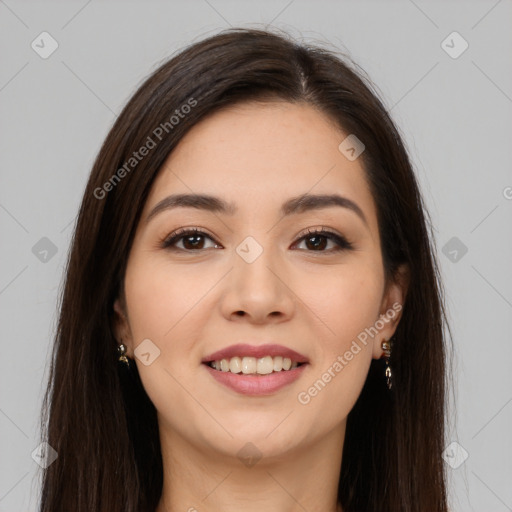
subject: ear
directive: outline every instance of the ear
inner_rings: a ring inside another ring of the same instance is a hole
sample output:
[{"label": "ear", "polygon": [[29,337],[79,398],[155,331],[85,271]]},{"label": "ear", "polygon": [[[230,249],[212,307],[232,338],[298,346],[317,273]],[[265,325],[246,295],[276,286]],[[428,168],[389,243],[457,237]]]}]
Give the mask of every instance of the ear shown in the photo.
[{"label": "ear", "polygon": [[133,343],[126,307],[123,299],[119,297],[114,301],[113,307],[114,313],[112,324],[114,334],[119,344],[123,344],[127,347],[127,351],[126,355],[133,353],[133,349],[132,345]]},{"label": "ear", "polygon": [[381,345],[384,340],[389,340],[394,334],[401,318],[410,280],[410,272],[408,266],[403,263],[398,269],[394,277],[388,284],[384,293],[381,305],[379,320],[381,321],[375,324],[379,327],[378,334],[374,337],[373,352],[373,359],[379,359],[384,352]]}]

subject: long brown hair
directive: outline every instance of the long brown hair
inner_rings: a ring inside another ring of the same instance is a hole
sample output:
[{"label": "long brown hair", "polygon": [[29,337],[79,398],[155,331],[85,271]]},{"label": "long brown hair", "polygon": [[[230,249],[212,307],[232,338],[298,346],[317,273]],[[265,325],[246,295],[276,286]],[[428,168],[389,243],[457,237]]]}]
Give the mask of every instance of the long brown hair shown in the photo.
[{"label": "long brown hair", "polygon": [[[162,463],[156,411],[142,385],[136,367],[125,372],[119,364],[112,327],[113,302],[122,289],[125,266],[141,211],[159,169],[186,132],[204,117],[228,105],[255,99],[278,99],[290,102],[306,102],[328,115],[346,133],[355,134],[366,146],[361,160],[376,204],[386,279],[393,279],[400,263],[408,265],[411,277],[401,320],[395,333],[392,356],[393,390],[387,391],[382,362],[373,360],[362,394],[348,417],[338,496],[345,512],[366,511],[447,512],[445,473],[441,455],[444,445],[445,419],[445,337],[443,328],[447,323],[431,227],[406,149],[398,131],[370,81],[353,61],[323,47],[300,44],[282,32],[235,28],[199,41],[164,63],[146,79],[126,105],[107,136],[96,159],[82,201],[67,264],[65,281],[59,305],[60,313],[41,416],[42,439],[58,452],[58,458],[43,472],[40,512],[154,512],[162,492]],[[131,160],[143,145],[149,148],[144,158]]]}]

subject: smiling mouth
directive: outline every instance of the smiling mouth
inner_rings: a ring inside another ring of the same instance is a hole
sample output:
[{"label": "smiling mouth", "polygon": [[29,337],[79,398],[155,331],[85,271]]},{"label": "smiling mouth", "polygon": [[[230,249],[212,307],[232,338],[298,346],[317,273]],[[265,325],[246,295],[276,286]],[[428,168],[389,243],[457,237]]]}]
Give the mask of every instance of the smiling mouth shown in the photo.
[{"label": "smiling mouth", "polygon": [[259,376],[269,375],[274,373],[287,372],[292,371],[306,363],[297,362],[287,357],[277,356],[272,357],[271,355],[259,358],[246,356],[227,358],[214,361],[208,361],[204,363],[215,370],[222,372],[228,373]]}]

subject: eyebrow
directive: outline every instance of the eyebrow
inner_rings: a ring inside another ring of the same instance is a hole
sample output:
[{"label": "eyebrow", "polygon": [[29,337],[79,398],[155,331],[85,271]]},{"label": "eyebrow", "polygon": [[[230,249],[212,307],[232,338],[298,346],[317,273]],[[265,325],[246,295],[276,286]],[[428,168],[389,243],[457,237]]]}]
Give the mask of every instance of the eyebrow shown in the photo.
[{"label": "eyebrow", "polygon": [[[166,197],[156,204],[146,218],[146,224],[160,212],[176,208],[183,207],[193,208],[216,213],[226,214],[231,216],[236,214],[238,210],[235,204],[231,202],[227,202],[218,197],[206,194],[176,194]],[[318,195],[306,194],[301,195],[289,199],[282,204],[280,211],[280,216],[287,216],[295,214],[337,206],[351,210],[368,226],[367,220],[362,210],[355,202],[348,198],[335,194],[322,194]]]}]

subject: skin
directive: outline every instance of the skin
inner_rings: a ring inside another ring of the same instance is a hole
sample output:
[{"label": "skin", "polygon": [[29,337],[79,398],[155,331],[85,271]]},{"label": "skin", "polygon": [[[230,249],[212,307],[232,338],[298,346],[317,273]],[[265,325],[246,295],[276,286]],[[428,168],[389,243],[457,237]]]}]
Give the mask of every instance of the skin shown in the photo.
[{"label": "skin", "polygon": [[[117,340],[127,345],[127,356],[134,358],[146,391],[157,409],[164,467],[164,486],[157,512],[192,511],[339,511],[336,498],[347,417],[362,389],[372,359],[382,356],[381,341],[391,339],[401,316],[398,312],[357,354],[306,406],[298,402],[298,393],[306,391],[351,345],[356,338],[396,304],[404,304],[407,278],[385,284],[375,205],[359,159],[350,162],[337,148],[345,136],[324,114],[308,105],[282,102],[250,103],[235,106],[207,117],[191,129],[168,158],[155,181],[144,208],[129,257],[125,277],[125,295],[114,301]],[[248,340],[257,345],[271,340],[305,354],[311,362],[298,380],[270,396],[243,396],[216,382],[200,361],[211,352]],[[186,207],[162,211],[146,222],[150,210],[170,193],[210,193],[238,206],[236,216]],[[351,210],[337,206],[281,217],[278,212],[284,200],[306,193],[330,194],[336,192],[356,202],[366,216],[367,224]],[[321,239],[329,245],[317,249],[305,230],[323,226],[346,237],[355,246],[352,250],[333,251],[335,240]],[[195,247],[186,237],[176,241],[174,250],[162,248],[159,243],[180,227],[198,228],[207,233]],[[261,245],[263,253],[251,264],[240,257],[235,249],[249,235]],[[134,354],[135,348],[147,338],[160,350],[160,355],[147,367]],[[250,441],[263,457],[251,468],[243,464],[236,453]]]}]

